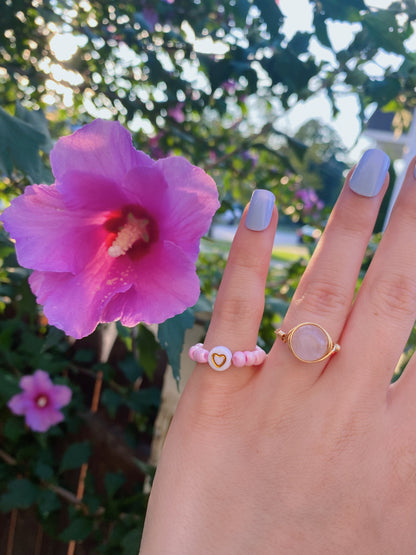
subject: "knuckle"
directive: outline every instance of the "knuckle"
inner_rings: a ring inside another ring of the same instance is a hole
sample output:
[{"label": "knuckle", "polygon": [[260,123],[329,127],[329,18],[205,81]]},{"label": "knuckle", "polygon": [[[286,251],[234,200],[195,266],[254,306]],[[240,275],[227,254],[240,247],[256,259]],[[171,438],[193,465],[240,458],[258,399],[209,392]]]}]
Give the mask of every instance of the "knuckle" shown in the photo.
[{"label": "knuckle", "polygon": [[344,236],[360,237],[367,234],[370,230],[370,226],[372,225],[372,221],[367,212],[363,210],[357,210],[355,203],[347,203],[336,213],[336,224]]},{"label": "knuckle", "polygon": [[374,314],[383,316],[387,318],[400,320],[404,317],[409,316],[413,316],[416,312],[416,280],[402,273],[396,273],[385,277],[377,279],[371,288],[373,300]]},{"label": "knuckle", "polygon": [[306,311],[314,314],[318,313],[323,315],[341,311],[348,309],[351,301],[348,293],[343,285],[337,284],[336,280],[332,281],[328,280],[321,280],[319,281],[313,281],[307,284],[302,290],[297,303],[299,307]]}]

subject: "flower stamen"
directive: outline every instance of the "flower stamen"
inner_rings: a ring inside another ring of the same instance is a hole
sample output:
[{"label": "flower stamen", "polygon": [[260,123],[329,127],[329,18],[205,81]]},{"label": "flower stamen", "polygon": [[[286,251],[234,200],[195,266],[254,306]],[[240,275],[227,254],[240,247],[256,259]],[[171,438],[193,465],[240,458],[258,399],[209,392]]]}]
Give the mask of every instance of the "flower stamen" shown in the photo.
[{"label": "flower stamen", "polygon": [[40,408],[44,408],[47,406],[48,402],[49,401],[47,396],[45,395],[39,395],[36,400],[36,405]]},{"label": "flower stamen", "polygon": [[130,248],[138,241],[140,240],[146,243],[150,242],[150,236],[148,228],[149,223],[149,219],[143,218],[135,218],[130,212],[127,218],[127,222],[120,228],[114,241],[108,249],[108,253],[111,257],[116,258],[127,253]]}]

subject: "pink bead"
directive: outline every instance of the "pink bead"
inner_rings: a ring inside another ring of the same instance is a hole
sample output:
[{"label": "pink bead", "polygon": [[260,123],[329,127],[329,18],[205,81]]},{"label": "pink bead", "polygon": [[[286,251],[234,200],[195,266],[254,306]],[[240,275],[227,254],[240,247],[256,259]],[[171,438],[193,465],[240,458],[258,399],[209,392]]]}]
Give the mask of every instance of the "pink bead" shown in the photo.
[{"label": "pink bead", "polygon": [[190,358],[195,361],[195,351],[201,347],[202,347],[202,343],[199,343],[195,345],[191,346],[188,353]]},{"label": "pink bead", "polygon": [[266,355],[266,353],[261,349],[257,347],[255,351],[254,352],[255,360],[254,365],[260,365],[264,362]]},{"label": "pink bead", "polygon": [[202,348],[197,348],[194,353],[195,361],[199,363],[206,363],[208,360],[208,352],[207,350]]},{"label": "pink bead", "polygon": [[241,367],[245,366],[246,362],[246,358],[244,353],[240,351],[236,351],[233,355],[232,357],[232,361],[235,367]]},{"label": "pink bead", "polygon": [[246,363],[248,366],[252,366],[255,362],[255,353],[251,351],[244,351],[244,354],[246,358]]}]

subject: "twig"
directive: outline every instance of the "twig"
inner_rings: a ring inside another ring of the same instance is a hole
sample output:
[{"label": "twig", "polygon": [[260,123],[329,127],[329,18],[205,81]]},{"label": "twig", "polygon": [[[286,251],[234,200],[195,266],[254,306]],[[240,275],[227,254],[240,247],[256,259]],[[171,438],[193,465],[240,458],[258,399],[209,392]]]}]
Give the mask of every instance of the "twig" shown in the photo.
[{"label": "twig", "polygon": [[8,537],[6,551],[6,555],[13,555],[14,539],[16,528],[17,519],[18,513],[17,509],[13,509],[11,512],[10,520]]},{"label": "twig", "polygon": [[[103,372],[98,370],[96,377],[92,399],[91,404],[90,413],[96,413],[98,409],[100,397],[103,381]],[[85,482],[88,470],[88,463],[83,463],[80,470],[80,475],[79,477],[76,498],[81,505],[81,503],[85,489]],[[68,545],[67,555],[74,555],[76,546],[76,540],[71,540]]]}]

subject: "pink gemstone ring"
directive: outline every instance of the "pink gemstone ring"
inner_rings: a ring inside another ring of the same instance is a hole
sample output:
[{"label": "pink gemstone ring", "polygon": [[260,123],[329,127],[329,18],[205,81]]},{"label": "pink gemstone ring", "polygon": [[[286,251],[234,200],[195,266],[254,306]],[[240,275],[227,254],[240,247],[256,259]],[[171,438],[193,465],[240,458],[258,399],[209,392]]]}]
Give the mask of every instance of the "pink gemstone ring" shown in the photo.
[{"label": "pink gemstone ring", "polygon": [[296,326],[286,333],[281,329],[276,330],[276,334],[283,342],[287,344],[290,350],[295,357],[302,362],[311,363],[321,362],[340,350],[340,345],[334,342],[326,330],[321,326],[315,323],[305,322]]}]

